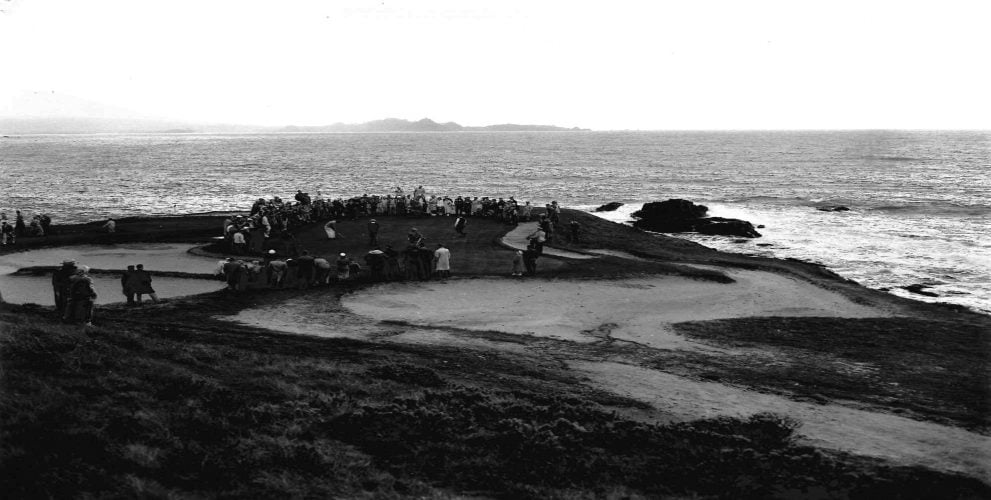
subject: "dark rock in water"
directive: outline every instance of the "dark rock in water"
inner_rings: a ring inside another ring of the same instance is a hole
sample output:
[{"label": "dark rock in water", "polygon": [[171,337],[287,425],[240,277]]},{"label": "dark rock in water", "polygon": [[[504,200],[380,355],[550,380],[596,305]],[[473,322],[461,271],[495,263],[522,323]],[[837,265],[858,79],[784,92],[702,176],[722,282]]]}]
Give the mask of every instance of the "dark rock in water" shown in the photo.
[{"label": "dark rock in water", "polygon": [[598,212],[614,211],[625,204],[618,202],[611,202],[600,206],[593,211]]},{"label": "dark rock in water", "polygon": [[732,242],[736,244],[743,244],[748,242],[750,240],[744,239],[734,239]]},{"label": "dark rock in water", "polygon": [[716,218],[709,218],[701,219],[702,223],[696,225],[698,233],[712,235],[739,236],[749,238],[756,238],[761,236],[750,222],[737,219],[732,219]]},{"label": "dark rock in water", "polygon": [[929,287],[928,285],[920,284],[914,284],[911,285],[900,287],[910,292],[921,295],[932,297],[939,297],[939,295],[935,293],[923,290]]},{"label": "dark rock in water", "polygon": [[661,202],[652,202],[644,204],[642,208],[631,215],[639,220],[634,221],[634,227],[650,231],[674,233],[681,232],[697,232],[703,234],[753,238],[761,236],[751,223],[742,220],[713,217],[704,217],[708,210],[705,206],[681,199],[674,199]]},{"label": "dark rock in water", "polygon": [[691,201],[680,199],[671,199],[661,202],[653,202],[645,203],[641,209],[632,214],[633,217],[650,220],[661,219],[672,220],[695,219],[704,217],[709,209],[705,206],[701,205],[696,205]]},{"label": "dark rock in water", "polygon": [[[758,243],[757,246],[764,247],[769,247],[773,246],[773,244],[767,243]],[[759,226],[757,227],[761,227],[763,226]]]},{"label": "dark rock in water", "polygon": [[833,212],[838,212],[847,211],[851,210],[845,206],[821,206],[816,208],[820,211]]},{"label": "dark rock in water", "polygon": [[765,225],[761,224],[756,226],[758,229],[765,228]]}]

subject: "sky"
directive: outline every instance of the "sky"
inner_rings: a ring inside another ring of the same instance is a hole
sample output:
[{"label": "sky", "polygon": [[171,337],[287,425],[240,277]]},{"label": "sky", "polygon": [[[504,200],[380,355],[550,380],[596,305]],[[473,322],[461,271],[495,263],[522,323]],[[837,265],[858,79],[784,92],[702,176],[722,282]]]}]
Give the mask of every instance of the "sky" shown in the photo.
[{"label": "sky", "polygon": [[991,129],[991,1],[699,1],[379,0],[272,1],[172,0],[0,0],[0,116],[84,115],[269,126],[356,123],[391,117],[415,120],[425,117],[475,126],[504,123],[545,124],[601,130],[732,129]]}]

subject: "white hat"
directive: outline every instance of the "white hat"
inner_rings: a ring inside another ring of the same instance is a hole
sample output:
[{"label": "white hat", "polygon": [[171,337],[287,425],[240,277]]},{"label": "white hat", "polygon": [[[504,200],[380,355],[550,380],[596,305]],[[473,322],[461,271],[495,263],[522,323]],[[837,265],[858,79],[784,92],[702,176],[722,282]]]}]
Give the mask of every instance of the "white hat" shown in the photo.
[{"label": "white hat", "polygon": [[341,258],[342,257],[345,257],[346,255],[346,253],[342,253],[344,252],[340,253]]}]

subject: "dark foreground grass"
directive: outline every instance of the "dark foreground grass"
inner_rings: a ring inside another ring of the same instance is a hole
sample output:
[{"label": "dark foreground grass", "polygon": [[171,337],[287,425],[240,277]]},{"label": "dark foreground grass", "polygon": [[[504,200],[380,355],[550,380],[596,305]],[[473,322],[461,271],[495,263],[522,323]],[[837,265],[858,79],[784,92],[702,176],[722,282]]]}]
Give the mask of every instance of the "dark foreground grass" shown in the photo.
[{"label": "dark foreground grass", "polygon": [[896,318],[745,318],[675,324],[678,332],[701,340],[739,347],[757,348],[762,351],[771,346],[779,354],[773,363],[762,357],[706,358],[706,373],[724,380],[815,399],[828,398],[860,401],[916,418],[962,426],[986,433],[991,430],[991,319],[968,315],[955,322],[935,320]]},{"label": "dark foreground grass", "polygon": [[637,403],[591,391],[552,361],[446,347],[418,347],[275,335],[249,329],[207,330],[153,322],[113,323],[87,331],[51,323],[35,307],[9,307],[0,313],[0,362],[3,369],[0,399],[0,489],[6,498],[135,497],[166,498],[203,497],[272,498],[493,496],[503,498],[657,497],[690,498],[987,498],[991,488],[975,480],[914,468],[888,467],[878,462],[825,453],[791,442],[795,423],[767,414],[743,420],[725,418],[672,425],[645,424],[622,416]]}]

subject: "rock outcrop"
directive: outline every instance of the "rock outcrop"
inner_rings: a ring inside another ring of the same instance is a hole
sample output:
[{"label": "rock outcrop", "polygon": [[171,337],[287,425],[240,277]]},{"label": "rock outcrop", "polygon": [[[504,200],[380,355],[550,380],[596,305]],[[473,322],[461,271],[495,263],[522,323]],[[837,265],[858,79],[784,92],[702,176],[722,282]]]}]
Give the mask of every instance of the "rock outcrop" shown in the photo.
[{"label": "rock outcrop", "polygon": [[635,227],[649,231],[674,233],[681,232],[697,232],[703,234],[756,238],[761,236],[750,222],[737,219],[731,219],[716,217],[705,217],[708,207],[701,205],[697,205],[690,201],[679,199],[673,199],[662,202],[652,202],[644,204],[641,209],[633,213],[632,217],[639,219],[634,222]]},{"label": "rock outcrop", "polygon": [[618,202],[611,202],[600,206],[593,211],[597,212],[601,212],[614,211],[625,204]]},{"label": "rock outcrop", "polygon": [[938,297],[940,296],[936,293],[925,290],[931,286],[924,284],[913,284],[911,285],[900,287],[912,293],[925,296],[934,297]]}]

